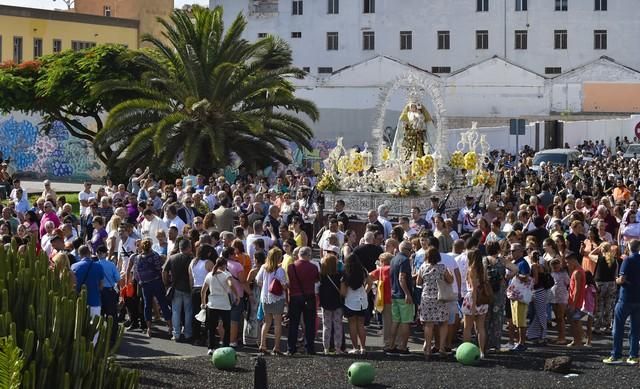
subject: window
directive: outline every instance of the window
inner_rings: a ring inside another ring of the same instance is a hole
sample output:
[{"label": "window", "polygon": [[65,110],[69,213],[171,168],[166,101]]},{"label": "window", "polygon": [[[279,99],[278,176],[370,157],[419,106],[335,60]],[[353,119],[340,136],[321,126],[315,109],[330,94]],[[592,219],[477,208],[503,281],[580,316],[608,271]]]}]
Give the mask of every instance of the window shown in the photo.
[{"label": "window", "polygon": [[327,13],[330,14],[338,14],[339,12],[339,0],[328,0],[328,9]]},{"label": "window", "polygon": [[331,67],[318,67],[318,73],[321,74],[329,74],[333,72],[333,68]]},{"label": "window", "polygon": [[103,15],[106,17],[110,17],[112,16],[111,7],[106,5],[103,8]]},{"label": "window", "polygon": [[476,49],[481,50],[487,50],[489,47],[489,41],[488,30],[477,30],[476,33]]},{"label": "window", "polygon": [[554,33],[554,49],[567,49],[567,30],[555,30]]},{"label": "window", "polygon": [[59,39],[54,39],[53,42],[53,53],[58,53],[62,51],[62,41]]},{"label": "window", "polygon": [[435,66],[433,67],[432,68],[432,73],[450,73],[451,71],[451,67],[447,66]]},{"label": "window", "polygon": [[526,30],[516,30],[515,33],[515,49],[520,50],[526,50],[527,48],[527,35],[528,31]]},{"label": "window", "polygon": [[307,73],[310,73],[310,67],[303,67],[302,70]]},{"label": "window", "polygon": [[77,41],[72,41],[71,43],[71,47],[73,51],[77,51],[86,49],[97,46],[95,42]]},{"label": "window", "polygon": [[527,0],[515,0],[515,11],[527,11],[528,9],[528,7]]},{"label": "window", "polygon": [[607,11],[607,0],[595,0],[595,11]]},{"label": "window", "polygon": [[401,31],[400,34],[400,49],[403,50],[412,50],[412,31]]},{"label": "window", "polygon": [[555,11],[567,11],[568,9],[568,0],[555,0]]},{"label": "window", "polygon": [[376,13],[375,12],[375,0],[363,0],[363,13],[368,14]]},{"label": "window", "polygon": [[363,50],[375,50],[375,33],[372,31],[367,31],[363,32]]},{"label": "window", "polygon": [[267,33],[262,32],[257,34],[258,39],[266,38],[267,37]]},{"label": "window", "polygon": [[545,74],[561,74],[561,67],[545,67]]},{"label": "window", "polygon": [[300,38],[302,37],[302,33],[300,32],[291,32],[291,38]]},{"label": "window", "polygon": [[489,0],[477,0],[477,12],[488,12],[489,8]]},{"label": "window", "polygon": [[450,31],[438,31],[437,33],[438,45],[438,49],[441,50],[449,50],[450,48]]},{"label": "window", "polygon": [[36,59],[42,56],[43,52],[43,42],[42,38],[34,38],[33,41],[33,58]]},{"label": "window", "polygon": [[13,40],[13,62],[16,63],[21,63],[23,59],[23,38],[21,37],[14,37]]},{"label": "window", "polygon": [[327,32],[327,50],[335,51],[338,50],[339,46],[339,39],[338,32]]},{"label": "window", "polygon": [[607,48],[607,30],[595,30],[594,33],[594,49],[597,50],[606,50]]},{"label": "window", "polygon": [[295,15],[303,15],[303,1],[301,0],[295,0],[293,1],[292,2],[292,14]]}]

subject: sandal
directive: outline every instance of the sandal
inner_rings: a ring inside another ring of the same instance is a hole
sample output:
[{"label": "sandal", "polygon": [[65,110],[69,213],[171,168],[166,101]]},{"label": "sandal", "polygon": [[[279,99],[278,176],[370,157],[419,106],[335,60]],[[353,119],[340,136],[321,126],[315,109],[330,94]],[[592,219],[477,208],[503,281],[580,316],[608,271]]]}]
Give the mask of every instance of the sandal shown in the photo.
[{"label": "sandal", "polygon": [[258,349],[258,354],[263,355],[263,356],[270,355],[269,351],[265,349]]}]

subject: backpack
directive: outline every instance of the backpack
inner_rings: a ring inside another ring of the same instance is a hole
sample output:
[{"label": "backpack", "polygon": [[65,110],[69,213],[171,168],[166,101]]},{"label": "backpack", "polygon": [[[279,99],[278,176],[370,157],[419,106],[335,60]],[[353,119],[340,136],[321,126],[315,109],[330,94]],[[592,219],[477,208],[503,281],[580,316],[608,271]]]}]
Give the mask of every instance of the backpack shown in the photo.
[{"label": "backpack", "polygon": [[505,270],[503,265],[498,263],[494,264],[490,264],[485,258],[484,262],[486,270],[487,279],[493,291],[497,293],[500,289],[505,275]]}]

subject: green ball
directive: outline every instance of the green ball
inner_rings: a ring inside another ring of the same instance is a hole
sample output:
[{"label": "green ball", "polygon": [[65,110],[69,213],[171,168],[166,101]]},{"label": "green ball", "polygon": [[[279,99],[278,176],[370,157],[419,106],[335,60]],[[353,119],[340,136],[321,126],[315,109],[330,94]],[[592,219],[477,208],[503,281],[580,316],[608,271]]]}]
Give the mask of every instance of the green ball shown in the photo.
[{"label": "green ball", "polygon": [[479,361],[480,357],[480,351],[478,347],[474,344],[469,342],[465,342],[458,347],[456,351],[456,360],[464,365],[474,365]]},{"label": "green ball", "polygon": [[355,362],[349,367],[347,375],[350,384],[356,386],[366,386],[372,384],[374,380],[375,376],[375,368],[370,363],[366,362]]},{"label": "green ball", "polygon": [[231,369],[235,367],[237,361],[237,357],[236,352],[233,348],[229,347],[223,347],[215,350],[212,356],[212,362],[216,368],[223,370]]}]

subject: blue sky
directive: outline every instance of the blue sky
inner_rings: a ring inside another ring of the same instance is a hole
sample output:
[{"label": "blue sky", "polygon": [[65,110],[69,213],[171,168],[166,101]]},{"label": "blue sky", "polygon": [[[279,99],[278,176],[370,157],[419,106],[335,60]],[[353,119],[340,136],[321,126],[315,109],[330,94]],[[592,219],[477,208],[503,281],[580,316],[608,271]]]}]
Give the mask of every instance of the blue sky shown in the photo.
[{"label": "blue sky", "polygon": [[[0,4],[5,5],[19,6],[33,8],[37,8],[52,9],[56,8],[65,9],[66,7],[65,3],[61,0],[54,1],[52,0],[0,0]],[[208,6],[210,0],[174,0],[176,8],[179,8],[186,4],[198,4]]]}]

